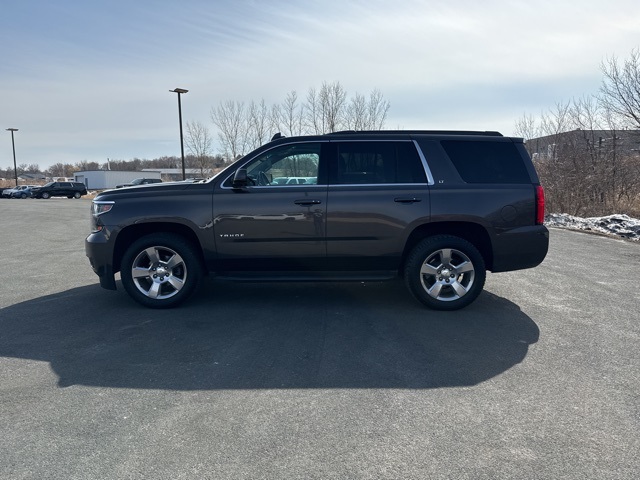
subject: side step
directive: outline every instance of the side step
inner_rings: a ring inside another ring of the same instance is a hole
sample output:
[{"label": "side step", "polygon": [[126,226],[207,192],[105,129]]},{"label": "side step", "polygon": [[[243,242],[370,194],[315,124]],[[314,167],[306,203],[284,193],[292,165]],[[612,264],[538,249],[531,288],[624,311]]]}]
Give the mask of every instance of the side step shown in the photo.
[{"label": "side step", "polygon": [[326,272],[259,272],[249,271],[247,272],[219,272],[212,275],[214,278],[224,280],[239,282],[271,282],[275,281],[286,282],[322,282],[326,281],[331,282],[368,281],[387,281],[392,280],[398,277],[398,271],[334,272],[330,271]]}]

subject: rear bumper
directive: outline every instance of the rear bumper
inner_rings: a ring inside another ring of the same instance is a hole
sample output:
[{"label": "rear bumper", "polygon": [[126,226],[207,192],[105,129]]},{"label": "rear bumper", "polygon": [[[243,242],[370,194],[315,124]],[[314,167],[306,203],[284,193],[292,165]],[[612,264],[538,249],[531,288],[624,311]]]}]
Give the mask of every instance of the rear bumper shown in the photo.
[{"label": "rear bumper", "polygon": [[548,251],[549,243],[549,230],[543,225],[538,225],[534,226],[524,227],[514,229],[497,235],[493,239],[493,272],[500,272],[517,270],[535,267],[543,261]]}]

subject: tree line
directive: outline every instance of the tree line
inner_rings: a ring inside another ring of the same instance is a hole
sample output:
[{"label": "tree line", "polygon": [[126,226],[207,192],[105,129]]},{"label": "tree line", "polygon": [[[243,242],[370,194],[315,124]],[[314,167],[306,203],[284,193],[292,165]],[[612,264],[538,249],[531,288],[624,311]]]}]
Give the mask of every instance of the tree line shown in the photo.
[{"label": "tree line", "polygon": [[[181,158],[174,156],[165,156],[155,159],[143,159],[135,158],[131,160],[124,160],[110,159],[103,163],[91,161],[84,161],[73,163],[56,163],[47,169],[43,170],[36,164],[21,164],[16,167],[18,176],[25,174],[41,174],[48,178],[65,177],[73,177],[75,172],[97,170],[132,171],[140,171],[144,169],[181,169]],[[222,167],[226,162],[221,155],[212,155],[204,158],[189,154],[185,156],[185,167],[191,169],[198,169],[203,176],[210,174],[211,170]],[[13,166],[0,170],[0,178],[13,179],[15,175]]]},{"label": "tree line", "polygon": [[[525,114],[515,123],[515,134],[527,139],[527,148],[532,156],[546,193],[548,211],[583,216],[598,216],[616,213],[625,213],[631,216],[640,217],[640,50],[634,49],[629,57],[621,60],[615,57],[606,58],[601,64],[602,79],[600,88],[597,93],[559,102],[553,107],[537,116]],[[544,148],[544,152],[539,150],[540,143]]]},{"label": "tree line", "polygon": [[[282,102],[268,106],[263,99],[259,102],[252,101],[248,104],[233,100],[224,101],[211,109],[210,117],[218,132],[218,138],[224,159],[231,161],[264,144],[277,132],[285,136],[293,136],[309,134],[318,135],[344,130],[381,130],[385,124],[390,105],[379,90],[375,89],[368,96],[357,93],[351,97],[339,82],[330,83],[324,82],[319,89],[313,88],[309,89],[304,100],[300,99],[296,91],[290,91]],[[190,127],[199,131],[205,129],[201,124]],[[192,144],[195,137],[188,132]],[[202,147],[204,141],[197,144]]]}]

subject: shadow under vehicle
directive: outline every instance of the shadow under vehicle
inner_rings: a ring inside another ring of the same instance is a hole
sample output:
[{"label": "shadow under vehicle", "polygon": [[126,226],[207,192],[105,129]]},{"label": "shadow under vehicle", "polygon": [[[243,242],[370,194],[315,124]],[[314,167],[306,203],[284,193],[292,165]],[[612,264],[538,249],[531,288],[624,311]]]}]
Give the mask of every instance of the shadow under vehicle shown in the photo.
[{"label": "shadow under vehicle", "polygon": [[[401,282],[279,284],[244,284],[238,293],[238,285],[207,279],[214,296],[201,291],[181,310],[140,310],[119,292],[99,293],[99,286],[87,286],[9,306],[0,311],[0,356],[47,361],[59,378],[58,386],[82,385],[142,389],[200,390],[220,389],[365,388],[425,389],[476,385],[502,373],[522,361],[539,336],[538,326],[512,302],[487,292],[464,311],[428,313],[408,299]],[[65,315],[49,315],[53,311],[64,311]],[[109,315],[95,315],[101,311]]]}]

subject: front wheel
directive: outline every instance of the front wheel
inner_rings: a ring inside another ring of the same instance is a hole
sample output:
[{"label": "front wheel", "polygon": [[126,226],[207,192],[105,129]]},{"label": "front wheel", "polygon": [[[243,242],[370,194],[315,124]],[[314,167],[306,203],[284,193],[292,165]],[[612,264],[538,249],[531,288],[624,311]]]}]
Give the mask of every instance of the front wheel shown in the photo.
[{"label": "front wheel", "polygon": [[45,192],[41,194],[41,198],[44,199],[48,199],[50,198],[50,194],[47,192]]},{"label": "front wheel", "polygon": [[159,233],[145,236],[133,243],[127,250],[124,255],[121,266],[121,277],[124,288],[131,297],[139,303],[150,308],[168,308],[176,306],[183,302],[194,292],[202,277],[202,267],[194,248],[187,240],[178,235],[166,233]]},{"label": "front wheel", "polygon": [[449,235],[439,235],[423,240],[412,250],[407,259],[404,272],[405,283],[415,298],[430,308],[437,310],[455,310],[465,307],[474,301],[482,291],[486,277],[486,273],[484,259],[475,246],[462,238]]}]

